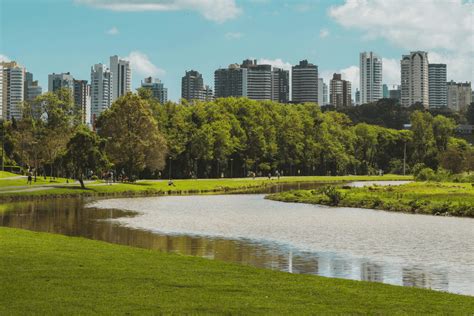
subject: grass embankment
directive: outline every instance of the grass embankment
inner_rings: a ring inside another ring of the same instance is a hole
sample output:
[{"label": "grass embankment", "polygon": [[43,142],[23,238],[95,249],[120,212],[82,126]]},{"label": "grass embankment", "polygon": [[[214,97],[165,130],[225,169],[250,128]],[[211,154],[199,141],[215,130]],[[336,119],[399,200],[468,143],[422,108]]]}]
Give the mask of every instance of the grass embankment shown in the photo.
[{"label": "grass embankment", "polygon": [[[106,185],[103,183],[98,183],[88,184],[86,189],[81,189],[79,185],[69,185],[49,187],[34,191],[15,191],[14,185],[18,185],[16,181],[21,181],[23,187],[25,182],[23,179],[17,180],[0,180],[0,199],[5,201],[44,198],[80,196],[136,196],[151,195],[174,194],[193,194],[212,193],[243,192],[248,190],[269,187],[278,184],[288,183],[319,182],[323,183],[332,182],[357,181],[390,180],[409,180],[412,176],[386,175],[384,176],[339,176],[335,177],[327,176],[283,177],[279,180],[275,179],[270,180],[262,178],[253,179],[247,178],[224,179],[174,180],[174,186],[169,186],[167,180],[155,181],[141,181],[134,183],[116,183],[112,185]],[[64,182],[64,178],[59,180]]]},{"label": "grass embankment", "polygon": [[285,202],[293,202],[353,207],[376,209],[391,211],[423,214],[474,217],[474,189],[471,184],[459,183],[416,182],[398,186],[374,186],[359,188],[323,188],[319,190],[298,190],[269,195],[267,198]]},{"label": "grass embankment", "polygon": [[471,314],[474,310],[474,298],[420,289],[365,282],[326,278],[306,275],[296,275],[209,260],[116,245],[79,238],[5,228],[0,228],[0,287],[2,291],[0,298],[0,314],[95,314],[168,313],[187,314],[203,313],[286,314],[345,313],[396,314],[412,313],[421,314]]},{"label": "grass embankment", "polygon": [[15,177],[19,175],[17,174],[16,174],[4,171],[0,171],[0,179],[2,178]]}]

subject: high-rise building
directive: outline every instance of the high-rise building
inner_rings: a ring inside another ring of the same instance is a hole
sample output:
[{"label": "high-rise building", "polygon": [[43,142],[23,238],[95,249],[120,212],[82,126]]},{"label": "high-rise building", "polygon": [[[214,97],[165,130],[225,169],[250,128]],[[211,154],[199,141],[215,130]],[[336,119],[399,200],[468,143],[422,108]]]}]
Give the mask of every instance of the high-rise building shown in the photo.
[{"label": "high-rise building", "polygon": [[241,68],[239,64],[231,64],[226,68],[222,68],[215,71],[214,76],[214,92],[216,98],[233,97],[248,97],[247,87],[248,73],[248,68]]},{"label": "high-rise building", "polygon": [[214,96],[212,88],[210,88],[207,84],[204,88],[203,92],[204,94],[204,101],[212,101],[214,100]]},{"label": "high-rise building", "polygon": [[330,82],[330,104],[337,108],[343,107],[347,107],[352,105],[352,99],[351,84],[349,81],[343,80],[341,74],[334,73],[331,81]]},{"label": "high-rise building", "polygon": [[447,94],[448,106],[451,110],[458,111],[465,111],[472,101],[472,91],[470,82],[462,83],[457,83],[453,81],[449,81],[451,82],[447,82]]},{"label": "high-rise building", "polygon": [[79,111],[81,116],[81,123],[86,124],[90,124],[91,114],[91,101],[90,86],[87,80],[74,80],[74,103],[76,107]]},{"label": "high-rise building", "polygon": [[25,68],[14,61],[10,62],[0,62],[2,69],[2,118],[10,120],[13,118],[18,119],[22,118],[22,104],[24,100],[25,93],[24,89],[26,73]]},{"label": "high-rise building", "polygon": [[27,101],[31,101],[35,99],[37,97],[42,94],[42,88],[39,84],[38,81],[33,80],[33,74],[29,72],[25,73],[24,94],[24,99]]},{"label": "high-rise building", "polygon": [[159,101],[159,103],[163,104],[167,102],[168,98],[167,92],[167,88],[165,88],[163,83],[158,79],[157,78],[147,77],[141,83],[141,87],[150,90],[152,94],[152,97]]},{"label": "high-rise building", "polygon": [[324,82],[323,78],[318,78],[318,105],[321,106],[325,105],[324,102]]},{"label": "high-rise building", "polygon": [[55,74],[56,73],[50,74],[48,76],[48,91],[50,92],[54,92],[62,88],[66,88],[70,89],[71,93],[72,96],[73,92],[74,84],[74,79],[72,75],[68,72],[67,73]]},{"label": "high-rise building", "polygon": [[241,64],[241,68],[247,68],[247,98],[255,100],[272,100],[273,97],[272,92],[272,69],[271,65],[263,64],[258,65],[256,60],[247,59]]},{"label": "high-rise building", "polygon": [[429,70],[429,108],[445,108],[448,106],[447,93],[447,68],[446,64],[429,64],[428,68]]},{"label": "high-rise building", "polygon": [[306,60],[301,60],[299,64],[292,67],[292,102],[297,103],[311,102],[318,103],[318,67],[310,63]]},{"label": "high-rise building", "polygon": [[[0,62],[0,120],[3,120],[5,117],[3,112],[4,108],[4,86],[3,71],[4,73],[3,66],[3,62]],[[6,108],[6,103],[5,106]]]},{"label": "high-rise building", "polygon": [[403,55],[401,61],[401,102],[402,106],[408,107],[416,103],[420,103],[427,109],[429,105],[429,86],[428,57],[428,53],[423,51],[410,52],[410,55]]},{"label": "high-rise building", "polygon": [[383,84],[382,87],[382,97],[385,98],[389,98],[389,88],[387,84]]},{"label": "high-rise building", "polygon": [[398,100],[400,103],[401,97],[401,92],[400,85],[395,85],[391,86],[391,89],[389,89],[389,98]]},{"label": "high-rise building", "polygon": [[95,64],[91,69],[91,82],[90,86],[91,104],[91,123],[94,127],[96,121],[100,114],[111,106],[112,102],[112,74],[109,69],[105,65],[101,64]]},{"label": "high-rise building", "polygon": [[126,94],[131,91],[131,73],[130,62],[119,58],[117,55],[115,55],[110,57],[110,69],[112,80],[112,89],[111,98],[113,102],[118,98]]},{"label": "high-rise building", "polygon": [[283,103],[288,103],[290,100],[290,94],[289,75],[289,71],[280,68],[274,67],[272,71],[272,100],[276,102]]},{"label": "high-rise building", "polygon": [[369,103],[377,101],[383,97],[382,84],[382,59],[373,52],[361,52],[360,55],[360,86],[361,104]]},{"label": "high-rise building", "polygon": [[323,83],[323,105],[328,105],[329,103],[329,98],[328,85],[325,83]]},{"label": "high-rise building", "polygon": [[186,71],[185,76],[182,77],[181,92],[181,98],[190,101],[205,101],[204,92],[204,82],[202,76],[199,72],[194,70],[189,70],[191,71]]},{"label": "high-rise building", "polygon": [[355,105],[360,105],[361,103],[360,89],[359,91],[356,87],[355,98]]}]

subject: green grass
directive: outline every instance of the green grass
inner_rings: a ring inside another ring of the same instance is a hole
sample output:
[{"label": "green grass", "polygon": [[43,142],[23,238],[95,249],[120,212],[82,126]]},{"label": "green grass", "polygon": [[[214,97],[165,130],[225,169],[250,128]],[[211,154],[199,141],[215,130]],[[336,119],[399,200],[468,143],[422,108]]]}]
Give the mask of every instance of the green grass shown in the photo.
[{"label": "green grass", "polygon": [[474,187],[469,183],[449,183],[427,182],[416,182],[398,186],[374,186],[359,188],[338,188],[336,191],[340,193],[340,201],[335,202],[333,198],[320,190],[297,190],[270,195],[266,198],[279,201],[344,206],[386,210],[391,211],[438,215],[448,215],[457,216],[474,217]]},{"label": "green grass", "polygon": [[6,228],[0,228],[0,308],[0,314],[161,314],[203,314],[292,314],[296,315],[321,313],[418,314],[472,314],[474,310],[474,299],[470,297],[427,290],[356,281],[326,278],[307,275],[297,275],[214,261],[201,258],[162,253],[154,251],[110,244],[85,239]]},{"label": "green grass", "polygon": [[0,171],[0,179],[3,178],[11,177],[15,177],[19,175],[17,174],[16,174],[4,171]]},{"label": "green grass", "polygon": [[[16,200],[49,197],[84,196],[115,196],[122,195],[126,196],[141,195],[168,194],[187,194],[236,192],[265,187],[281,183],[314,182],[333,182],[356,181],[387,180],[406,180],[411,179],[411,176],[387,175],[383,176],[342,176],[338,177],[324,176],[290,177],[284,177],[279,180],[275,179],[270,180],[261,178],[253,179],[246,178],[224,179],[174,180],[175,186],[169,186],[167,180],[155,181],[140,181],[136,183],[119,183],[112,185],[93,185],[89,184],[86,189],[81,189],[79,185],[58,186],[42,190],[27,192],[10,192],[17,185],[25,186],[23,179],[17,180],[0,180],[0,200]],[[46,185],[50,184],[48,179],[45,183],[39,183],[35,185]],[[59,179],[59,181],[64,183],[65,179]]]}]

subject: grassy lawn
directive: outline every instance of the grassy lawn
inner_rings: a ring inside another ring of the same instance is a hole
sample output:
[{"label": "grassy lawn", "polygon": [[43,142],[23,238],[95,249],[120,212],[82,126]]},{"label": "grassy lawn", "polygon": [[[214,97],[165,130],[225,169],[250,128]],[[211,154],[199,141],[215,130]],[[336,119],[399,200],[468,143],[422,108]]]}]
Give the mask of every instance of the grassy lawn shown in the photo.
[{"label": "grassy lawn", "polygon": [[0,179],[3,178],[11,177],[15,177],[19,175],[17,174],[4,171],[0,171]]},{"label": "grassy lawn", "polygon": [[287,202],[294,202],[355,207],[414,213],[474,217],[474,187],[469,183],[448,183],[426,182],[416,182],[403,185],[386,187],[380,186],[375,186],[359,188],[339,188],[335,189],[336,193],[332,192],[323,192],[323,190],[299,190],[280,193],[267,196],[270,199]]},{"label": "grassy lawn", "polygon": [[[106,196],[123,195],[127,196],[134,195],[173,194],[220,193],[242,191],[254,188],[261,188],[267,186],[271,186],[280,183],[315,182],[369,181],[374,180],[410,180],[412,176],[387,175],[381,176],[342,176],[338,177],[324,176],[290,177],[284,177],[279,180],[275,179],[270,180],[263,178],[252,179],[246,178],[224,179],[174,180],[174,186],[169,186],[167,180],[155,181],[141,181],[134,183],[117,183],[113,185],[97,185],[102,183],[88,184],[86,189],[81,189],[79,185],[57,186],[53,188],[47,188],[43,190],[20,192],[9,192],[17,185],[25,186],[25,179],[15,180],[0,180],[0,200],[10,200],[50,196],[51,197],[85,195],[99,195]],[[47,179],[46,182],[40,182],[35,185],[46,185],[51,184]],[[64,183],[66,179],[58,179],[59,183]]]},{"label": "grassy lawn", "polygon": [[474,298],[420,289],[394,286],[384,284],[325,278],[307,275],[296,275],[215,261],[116,245],[79,238],[5,228],[0,228],[0,287],[2,291],[0,298],[0,314],[122,314],[139,313],[158,314],[162,313],[193,314],[199,313],[287,314],[341,313],[398,314],[472,314],[474,310]]}]

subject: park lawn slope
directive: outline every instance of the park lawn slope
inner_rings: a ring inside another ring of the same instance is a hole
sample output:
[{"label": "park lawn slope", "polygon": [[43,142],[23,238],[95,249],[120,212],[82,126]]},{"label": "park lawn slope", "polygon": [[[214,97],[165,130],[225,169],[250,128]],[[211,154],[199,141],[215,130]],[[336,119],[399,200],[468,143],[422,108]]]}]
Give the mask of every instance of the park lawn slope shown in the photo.
[{"label": "park lawn slope", "polygon": [[[312,176],[290,177],[275,178],[270,180],[263,178],[252,179],[250,178],[216,179],[200,179],[174,180],[174,185],[169,187],[167,179],[158,181],[148,180],[139,181],[135,183],[115,183],[112,185],[105,185],[105,183],[94,183],[86,185],[87,189],[81,189],[79,185],[63,185],[42,183],[45,188],[36,188],[39,190],[24,190],[23,186],[21,190],[15,190],[16,185],[24,185],[25,180],[0,180],[0,200],[9,201],[54,197],[89,196],[135,196],[169,194],[191,194],[214,193],[241,192],[268,187],[278,184],[287,183],[319,182],[324,183],[345,182],[350,181],[411,180],[412,176],[390,175],[382,176]],[[58,181],[63,181],[66,179],[61,179]]]},{"label": "park lawn slope", "polygon": [[474,310],[474,299],[470,297],[420,289],[394,286],[382,284],[292,274],[209,260],[111,244],[85,239],[6,228],[0,228],[0,287],[2,291],[0,298],[0,314],[120,314],[159,313],[193,314],[197,313],[290,314],[339,313],[400,314],[412,313],[423,314],[472,314]]},{"label": "park lawn slope", "polygon": [[328,205],[333,206],[356,207],[391,211],[423,214],[474,217],[474,187],[469,183],[412,182],[412,183],[396,186],[379,186],[375,185],[361,188],[353,188],[347,187],[337,188],[333,187],[329,188],[322,188],[318,190],[296,190],[269,195],[267,198],[274,200],[286,202],[293,202]]},{"label": "park lawn slope", "polygon": [[5,178],[13,177],[17,177],[19,175],[17,174],[5,171],[0,171],[0,179]]}]

